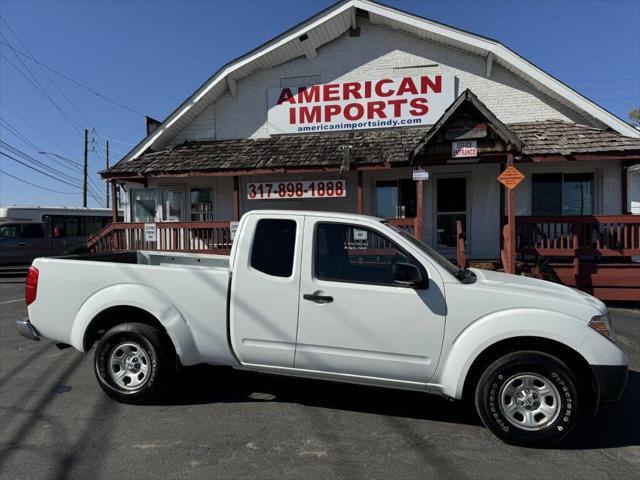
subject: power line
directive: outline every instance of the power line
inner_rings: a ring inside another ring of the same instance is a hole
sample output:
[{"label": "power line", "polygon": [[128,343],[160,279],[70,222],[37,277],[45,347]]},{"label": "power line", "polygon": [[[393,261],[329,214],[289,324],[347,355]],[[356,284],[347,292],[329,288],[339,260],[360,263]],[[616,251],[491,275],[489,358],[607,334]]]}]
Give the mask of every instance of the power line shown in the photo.
[{"label": "power line", "polygon": [[[4,119],[0,118],[0,125],[1,125],[12,133],[23,142],[28,145],[40,154],[42,155],[47,154],[41,148],[32,142],[26,137],[22,134]],[[68,163],[66,164],[61,162],[61,161],[54,159],[58,164],[64,167],[77,172],[80,166],[80,165],[75,162],[71,160],[56,154],[51,154],[56,157]],[[76,168],[72,168],[69,164],[74,166]]]},{"label": "power line", "polygon": [[31,79],[10,60],[4,53],[0,51],[0,55],[19,73],[30,83],[44,96],[51,102],[54,106],[63,116],[74,129],[79,133],[81,132],[81,129],[73,120],[53,99],[44,89],[38,81],[35,82]]},{"label": "power line", "polygon": [[34,131],[47,140],[58,147],[62,151],[71,156],[74,155],[63,147],[53,139],[48,136],[32,123],[12,108],[5,102],[0,98],[0,104],[1,104],[19,118],[26,124],[30,126]]},{"label": "power line", "polygon": [[41,174],[51,178],[55,180],[66,184],[76,188],[80,189],[80,185],[76,185],[54,176],[40,170],[4,152],[0,151],[0,155],[2,155],[16,162]]},{"label": "power line", "polygon": [[32,186],[38,188],[48,191],[61,194],[74,195],[80,195],[82,192],[65,192],[43,187],[13,175],[1,169],[0,170],[0,174],[6,175],[14,179],[24,183]]},{"label": "power line", "polygon": [[43,63],[31,56],[15,48],[7,43],[0,41],[0,44],[3,44],[18,54],[29,58],[36,63],[70,82],[71,82],[81,87],[95,95],[114,104],[119,107],[128,111],[133,114],[146,118],[147,116],[105,95],[98,92],[84,84],[66,75]]},{"label": "power line", "polygon": [[16,155],[24,160],[34,164],[43,169],[55,175],[59,175],[68,181],[76,182],[75,181],[79,182],[81,180],[77,178],[60,171],[32,157],[21,150],[1,140],[0,141],[0,147],[4,148],[13,154]]}]

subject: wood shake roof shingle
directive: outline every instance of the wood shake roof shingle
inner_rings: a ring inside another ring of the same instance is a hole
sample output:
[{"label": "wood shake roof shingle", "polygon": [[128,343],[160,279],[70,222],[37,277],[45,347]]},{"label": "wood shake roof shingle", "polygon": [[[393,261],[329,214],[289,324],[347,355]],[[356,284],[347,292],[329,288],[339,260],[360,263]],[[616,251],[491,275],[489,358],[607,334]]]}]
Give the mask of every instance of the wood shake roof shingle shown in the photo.
[{"label": "wood shake roof shingle", "polygon": [[[147,177],[162,175],[267,169],[293,169],[339,167],[343,161],[343,146],[351,145],[351,165],[366,165],[387,164],[397,166],[408,165],[409,155],[425,136],[429,128],[405,127],[389,129],[339,132],[251,139],[190,142],[175,146],[156,152],[148,152],[133,160],[126,162],[122,161],[102,173],[106,177],[142,176]],[[579,153],[640,151],[640,140],[624,136],[617,133],[561,121],[548,120],[543,121],[508,124],[508,128],[524,143],[523,153],[528,156],[545,155],[567,155]]]}]

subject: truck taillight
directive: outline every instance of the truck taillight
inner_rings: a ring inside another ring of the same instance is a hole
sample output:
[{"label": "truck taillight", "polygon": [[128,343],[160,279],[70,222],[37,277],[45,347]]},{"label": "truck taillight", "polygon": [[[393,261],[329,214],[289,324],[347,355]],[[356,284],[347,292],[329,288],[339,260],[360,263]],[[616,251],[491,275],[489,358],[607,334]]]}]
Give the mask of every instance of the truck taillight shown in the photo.
[{"label": "truck taillight", "polygon": [[37,293],[37,289],[39,273],[38,269],[32,266],[28,270],[26,281],[25,292],[25,296],[26,304],[29,305],[36,300]]}]

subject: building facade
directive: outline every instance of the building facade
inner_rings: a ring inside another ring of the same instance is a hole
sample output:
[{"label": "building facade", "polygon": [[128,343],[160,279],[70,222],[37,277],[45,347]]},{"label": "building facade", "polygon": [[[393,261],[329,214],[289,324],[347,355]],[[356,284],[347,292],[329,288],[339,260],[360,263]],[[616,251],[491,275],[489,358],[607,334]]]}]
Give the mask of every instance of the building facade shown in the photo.
[{"label": "building facade", "polygon": [[[640,222],[630,214],[639,201],[640,132],[550,76],[498,42],[365,0],[344,0],[223,67],[103,176],[124,188],[125,223],[115,225],[92,240],[92,246],[103,249],[140,247],[173,250],[226,251],[233,239],[229,224],[251,209],[325,210],[367,214],[389,219],[448,256],[493,263],[499,268],[511,255],[526,263],[567,263],[572,273],[551,269],[562,282],[583,287],[579,278],[588,275],[591,291],[601,293],[586,265],[625,264],[622,284],[603,286],[614,299],[640,294],[640,272],[632,257],[639,253]],[[525,176],[511,194],[496,178],[510,165]],[[143,224],[156,223],[159,235],[153,243],[144,242]],[[514,260],[504,268],[515,271]]]}]

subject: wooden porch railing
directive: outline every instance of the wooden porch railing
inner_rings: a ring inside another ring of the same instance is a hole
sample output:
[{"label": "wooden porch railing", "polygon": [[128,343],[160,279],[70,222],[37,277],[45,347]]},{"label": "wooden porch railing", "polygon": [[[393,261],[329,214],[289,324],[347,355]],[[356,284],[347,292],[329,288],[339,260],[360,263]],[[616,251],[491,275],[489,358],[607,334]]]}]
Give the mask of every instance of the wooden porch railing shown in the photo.
[{"label": "wooden porch railing", "polygon": [[145,242],[144,223],[112,223],[98,232],[88,240],[87,245],[90,250],[99,253],[126,250],[145,250],[199,252],[226,254],[230,252],[232,242],[229,221],[220,221],[216,222],[156,222],[157,238],[155,242]]},{"label": "wooden porch railing", "polygon": [[622,215],[614,216],[605,215],[601,216],[516,216],[516,245],[517,253],[524,255],[555,256],[585,256],[622,257],[640,255],[640,216],[628,215]]},{"label": "wooden porch railing", "polygon": [[[522,261],[527,262],[527,257],[546,257],[545,270],[552,275],[552,279],[587,292],[603,300],[638,300],[640,296],[640,264],[632,261],[630,257],[640,255],[640,216],[628,215],[617,216],[574,216],[546,217],[522,216],[516,217],[516,250]],[[506,249],[509,244],[508,228],[504,226],[504,243]]]},{"label": "wooden porch railing", "polygon": [[409,234],[414,235],[415,229],[415,218],[393,218],[385,220],[390,224],[394,225],[404,230]]}]

